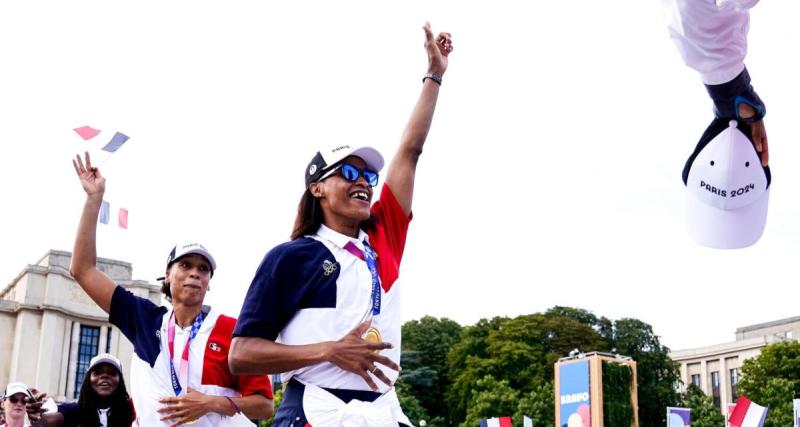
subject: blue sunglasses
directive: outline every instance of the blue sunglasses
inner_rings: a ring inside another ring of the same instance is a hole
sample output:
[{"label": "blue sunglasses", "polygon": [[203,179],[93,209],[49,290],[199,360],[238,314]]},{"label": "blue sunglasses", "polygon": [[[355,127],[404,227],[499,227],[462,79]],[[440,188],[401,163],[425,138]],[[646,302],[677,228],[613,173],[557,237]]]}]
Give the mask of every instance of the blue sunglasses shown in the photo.
[{"label": "blue sunglasses", "polygon": [[321,181],[331,176],[337,171],[341,171],[340,175],[348,181],[353,182],[358,180],[359,176],[363,176],[370,187],[374,187],[378,184],[379,178],[379,173],[365,168],[361,169],[349,163],[341,163],[320,177],[318,181]]}]

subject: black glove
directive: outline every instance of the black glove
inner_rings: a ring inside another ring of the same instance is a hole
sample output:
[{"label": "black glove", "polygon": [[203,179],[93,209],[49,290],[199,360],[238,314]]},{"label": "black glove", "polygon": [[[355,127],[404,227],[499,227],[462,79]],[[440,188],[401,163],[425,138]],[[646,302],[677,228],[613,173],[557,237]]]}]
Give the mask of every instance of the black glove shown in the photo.
[{"label": "black glove", "polygon": [[[763,119],[766,113],[766,109],[764,104],[754,90],[750,82],[751,80],[746,67],[737,77],[726,83],[718,85],[705,85],[708,92],[714,103],[714,111],[717,118],[741,120],[749,124]],[[743,118],[739,116],[739,106],[742,102],[751,106],[755,111],[755,115],[747,118]]]}]

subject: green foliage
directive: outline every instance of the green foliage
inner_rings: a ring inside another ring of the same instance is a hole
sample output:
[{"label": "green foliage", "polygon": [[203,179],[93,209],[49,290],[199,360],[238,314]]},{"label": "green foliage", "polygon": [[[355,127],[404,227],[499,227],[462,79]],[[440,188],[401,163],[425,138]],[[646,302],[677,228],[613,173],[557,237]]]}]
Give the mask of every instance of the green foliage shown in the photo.
[{"label": "green foliage", "polygon": [[631,397],[632,372],[630,367],[612,362],[604,361],[602,365],[603,405],[604,426],[630,426],[633,418],[633,408]]},{"label": "green foliage", "polygon": [[534,386],[530,392],[521,396],[513,421],[515,425],[520,425],[524,416],[530,417],[533,421],[533,427],[551,427],[555,424],[554,395],[553,386],[552,382],[539,380],[534,380]]},{"label": "green foliage", "polygon": [[759,356],[745,360],[742,366],[742,378],[738,385],[739,393],[746,396],[756,403],[763,406],[770,405],[770,410],[765,423],[765,427],[790,425],[792,421],[792,398],[800,394],[800,342],[794,341],[781,341],[763,348]]},{"label": "green foliage", "polygon": [[669,357],[669,349],[660,344],[658,337],[653,331],[651,326],[637,319],[621,319],[614,322],[614,333],[613,348],[616,353],[632,357],[637,363],[638,404],[639,408],[639,425],[644,426],[659,426],[666,425],[666,415],[665,406],[676,406],[678,396],[674,389],[680,379],[677,367]]},{"label": "green foliage", "polygon": [[[472,326],[462,327],[450,320],[430,317],[406,323],[403,327],[402,373],[398,382],[398,390],[402,392],[403,406],[411,418],[425,417],[428,425],[456,426],[493,416],[513,415],[515,423],[520,424],[522,415],[528,415],[538,424],[552,426],[554,422],[553,366],[555,362],[575,348],[585,351],[612,351],[633,357],[637,362],[640,426],[665,425],[665,406],[676,405],[677,398],[674,387],[678,380],[677,369],[668,357],[668,349],[660,344],[650,325],[635,319],[622,319],[615,322],[582,309],[566,307],[554,307],[546,312],[520,316],[513,318],[498,317],[481,320]],[[497,385],[498,389],[487,387],[489,383]]]},{"label": "green foliage", "polygon": [[461,423],[461,427],[473,427],[479,424],[480,420],[497,416],[510,416],[516,412],[519,399],[519,393],[510,386],[506,380],[498,380],[488,374],[481,379],[477,380],[470,402],[465,421]]},{"label": "green foliage", "polygon": [[686,393],[681,396],[677,406],[686,407],[691,409],[691,427],[720,427],[724,425],[725,419],[717,406],[713,403],[713,399],[709,396],[705,395],[702,390],[692,383],[688,388]]},{"label": "green foliage", "polygon": [[408,392],[413,395],[426,413],[426,422],[432,427],[435,418],[447,418],[447,408],[442,403],[445,392],[451,385],[451,381],[448,369],[447,356],[451,349],[461,338],[462,327],[454,321],[444,318],[438,319],[427,315],[421,319],[407,322],[402,326],[402,339],[403,351],[401,357],[403,368],[400,378],[408,387]]},{"label": "green foliage", "polygon": [[414,425],[418,425],[420,420],[427,420],[430,418],[428,414],[411,391],[409,385],[401,379],[395,383],[395,389],[402,409],[404,413]]}]

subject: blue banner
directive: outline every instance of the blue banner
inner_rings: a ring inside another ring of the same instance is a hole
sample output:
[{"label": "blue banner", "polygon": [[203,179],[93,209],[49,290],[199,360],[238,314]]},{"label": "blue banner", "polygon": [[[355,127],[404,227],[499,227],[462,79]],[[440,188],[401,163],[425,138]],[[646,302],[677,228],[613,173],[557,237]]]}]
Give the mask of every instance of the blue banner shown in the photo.
[{"label": "blue banner", "polygon": [[559,366],[559,395],[560,415],[559,426],[564,427],[591,427],[590,378],[589,360],[582,360],[580,361],[563,364]]}]

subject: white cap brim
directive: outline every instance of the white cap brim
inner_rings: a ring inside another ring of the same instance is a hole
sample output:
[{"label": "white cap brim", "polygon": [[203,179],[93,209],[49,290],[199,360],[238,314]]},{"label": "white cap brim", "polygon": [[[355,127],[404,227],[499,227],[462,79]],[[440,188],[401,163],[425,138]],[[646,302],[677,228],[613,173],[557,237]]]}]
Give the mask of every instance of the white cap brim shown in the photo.
[{"label": "white cap brim", "polygon": [[28,387],[24,383],[18,382],[14,382],[8,384],[4,392],[4,397],[8,397],[12,396],[16,394],[23,394],[29,397],[33,397]]},{"label": "white cap brim", "polygon": [[361,147],[354,150],[345,157],[350,156],[355,156],[360,158],[364,160],[368,168],[369,168],[379,173],[383,168],[384,164],[384,160],[382,156],[379,151],[371,147]]},{"label": "white cap brim", "polygon": [[747,205],[737,209],[729,210],[720,209],[706,204],[687,190],[686,204],[687,208],[686,223],[688,233],[692,239],[702,246],[718,249],[735,249],[748,247],[756,243],[763,233],[766,224],[769,196],[769,188],[759,199]]}]

